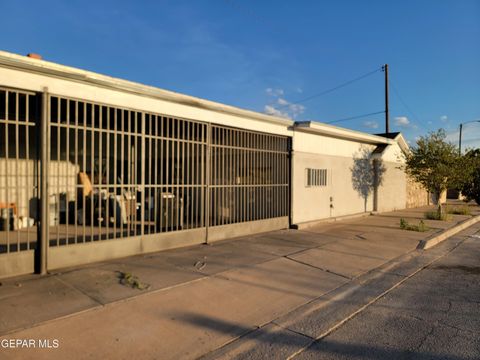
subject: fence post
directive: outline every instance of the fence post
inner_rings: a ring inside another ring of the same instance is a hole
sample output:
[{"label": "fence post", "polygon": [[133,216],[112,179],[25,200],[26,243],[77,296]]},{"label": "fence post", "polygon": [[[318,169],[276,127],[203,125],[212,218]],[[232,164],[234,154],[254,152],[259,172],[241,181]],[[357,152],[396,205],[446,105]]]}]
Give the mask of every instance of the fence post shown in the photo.
[{"label": "fence post", "polygon": [[47,263],[49,235],[49,203],[48,188],[49,158],[49,151],[50,147],[49,142],[50,128],[49,123],[50,105],[49,101],[48,88],[44,87],[42,95],[41,110],[41,120],[40,161],[40,226],[38,239],[36,248],[35,249],[35,269],[37,274],[47,274]]}]

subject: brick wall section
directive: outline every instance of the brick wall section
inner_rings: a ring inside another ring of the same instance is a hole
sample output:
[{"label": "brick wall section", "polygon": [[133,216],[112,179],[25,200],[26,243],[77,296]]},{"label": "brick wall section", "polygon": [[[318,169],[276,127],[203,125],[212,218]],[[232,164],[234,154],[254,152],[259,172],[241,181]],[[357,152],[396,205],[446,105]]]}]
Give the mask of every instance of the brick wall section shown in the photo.
[{"label": "brick wall section", "polygon": [[406,191],[407,195],[406,198],[406,208],[411,208],[429,205],[429,195],[427,191],[418,183],[409,177],[407,177],[406,186]]}]

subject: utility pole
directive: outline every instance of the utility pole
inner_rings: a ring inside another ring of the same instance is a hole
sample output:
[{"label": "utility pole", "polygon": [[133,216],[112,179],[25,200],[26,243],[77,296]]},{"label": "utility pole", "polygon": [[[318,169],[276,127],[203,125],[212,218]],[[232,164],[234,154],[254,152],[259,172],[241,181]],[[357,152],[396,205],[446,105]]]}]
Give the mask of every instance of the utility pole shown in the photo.
[{"label": "utility pole", "polygon": [[461,149],[462,135],[462,131],[463,125],[464,124],[460,123],[459,130],[459,154],[461,157]]},{"label": "utility pole", "polygon": [[385,133],[389,135],[389,96],[388,77],[388,64],[384,64],[382,67],[383,72],[384,70],[385,76]]}]

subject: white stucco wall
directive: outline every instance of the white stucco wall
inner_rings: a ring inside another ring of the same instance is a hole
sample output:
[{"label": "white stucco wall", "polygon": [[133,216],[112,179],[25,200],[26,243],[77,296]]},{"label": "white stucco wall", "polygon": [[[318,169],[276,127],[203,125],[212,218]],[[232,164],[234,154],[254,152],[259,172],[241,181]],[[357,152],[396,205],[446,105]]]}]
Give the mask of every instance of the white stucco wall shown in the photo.
[{"label": "white stucco wall", "polygon": [[[292,166],[292,222],[295,224],[333,217],[339,217],[373,210],[373,192],[365,199],[353,186],[352,178],[355,158],[361,157],[363,152],[369,153],[375,149],[375,145],[363,144],[358,142],[295,131],[293,143]],[[306,187],[305,168],[326,169],[329,174],[327,186],[311,187]]]},{"label": "white stucco wall", "polygon": [[[222,111],[222,104],[217,104],[219,110],[212,110],[207,101],[190,97],[182,98],[177,102],[108,88],[102,85],[88,84],[80,81],[4,67],[0,67],[0,85],[39,92],[47,86],[49,94],[75,98],[143,111],[202,121],[292,137],[292,223],[298,223],[359,213],[374,210],[373,192],[365,199],[352,185],[352,168],[355,162],[355,158],[361,156],[361,152],[372,152],[377,146],[357,140],[349,140],[328,135],[321,135],[292,129],[293,122],[274,118],[269,119],[268,116],[238,109],[234,111]],[[401,161],[401,150],[397,143],[386,148],[381,158],[387,168],[382,184],[378,190],[377,206],[379,211],[387,211],[406,207],[406,180],[402,171],[397,168]],[[324,187],[305,187],[305,168],[328,169],[330,182]],[[341,137],[348,136],[349,130],[341,128],[338,132]],[[363,134],[354,132],[357,139]]]},{"label": "white stucco wall", "polygon": [[[0,67],[0,85],[38,92],[42,92],[46,86],[50,94],[64,96],[121,107],[190,119],[237,127],[252,130],[272,133],[282,135],[292,135],[286,124],[278,124],[206,109],[196,106],[191,106],[172,102],[150,97],[133,94],[65,79]],[[195,105],[194,100],[191,105]]]}]

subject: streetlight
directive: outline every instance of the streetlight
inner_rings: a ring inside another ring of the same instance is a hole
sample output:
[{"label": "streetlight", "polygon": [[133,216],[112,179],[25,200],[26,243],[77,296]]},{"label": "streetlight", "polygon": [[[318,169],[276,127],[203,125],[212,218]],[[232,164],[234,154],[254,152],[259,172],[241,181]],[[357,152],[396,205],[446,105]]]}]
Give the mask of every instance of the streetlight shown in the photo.
[{"label": "streetlight", "polygon": [[461,149],[462,133],[462,129],[464,124],[472,123],[476,122],[480,122],[480,120],[473,120],[464,123],[460,123],[459,128],[459,155],[461,155]]}]

